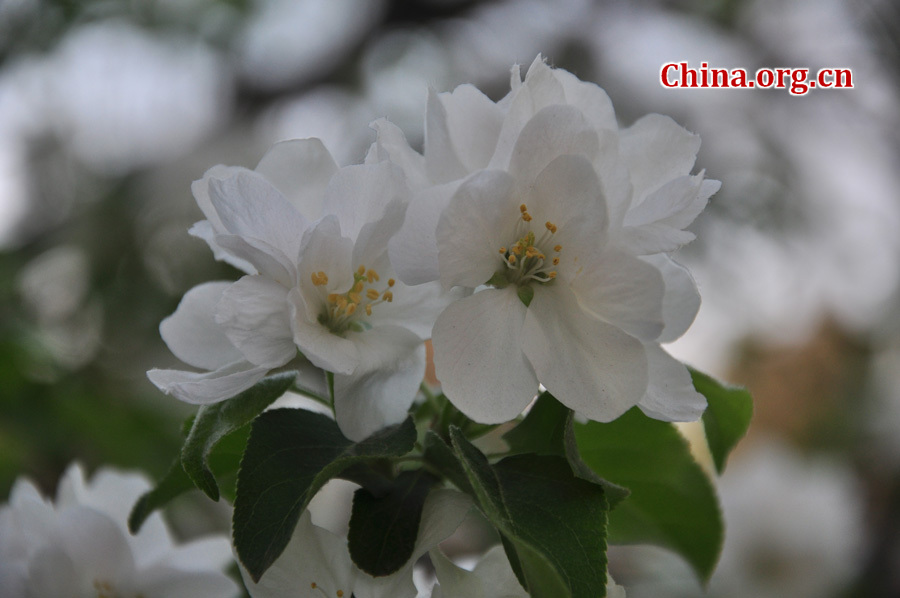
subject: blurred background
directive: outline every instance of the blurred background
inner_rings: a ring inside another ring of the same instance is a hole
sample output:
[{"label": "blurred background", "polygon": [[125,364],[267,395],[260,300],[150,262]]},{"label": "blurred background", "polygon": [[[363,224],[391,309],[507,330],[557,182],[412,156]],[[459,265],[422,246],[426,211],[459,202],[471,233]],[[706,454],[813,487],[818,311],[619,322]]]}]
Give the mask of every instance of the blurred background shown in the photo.
[{"label": "blurred background", "polygon": [[[180,446],[179,424],[192,409],[157,391],[144,376],[147,369],[177,365],[158,336],[158,325],[193,284],[238,276],[185,231],[200,215],[189,184],[218,162],[253,167],[272,143],[287,138],[319,136],[341,164],[359,161],[373,136],[366,123],[385,115],[420,145],[426,88],[445,90],[470,81],[497,100],[507,91],[511,64],[528,65],[540,51],[551,62],[607,89],[623,127],[648,112],[666,113],[704,140],[696,166],[724,184],[693,228],[699,239],[678,254],[699,282],[704,302],[692,331],[669,348],[677,357],[720,378],[749,386],[755,397],[756,418],[719,484],[728,531],[722,559],[708,595],[724,597],[892,597],[900,595],[900,76],[900,7],[892,0],[691,0],[649,2],[412,0],[0,0],[0,497],[5,497],[15,477],[26,473],[49,491],[69,461],[140,468],[156,478],[164,473]],[[680,60],[753,71],[761,67],[852,68],[855,90],[818,90],[795,98],[785,90],[666,90],[658,83],[661,64]],[[704,595],[682,560],[661,550],[640,547],[611,550],[611,571],[632,597]],[[173,511],[182,534],[227,525],[227,515],[198,500]]]}]

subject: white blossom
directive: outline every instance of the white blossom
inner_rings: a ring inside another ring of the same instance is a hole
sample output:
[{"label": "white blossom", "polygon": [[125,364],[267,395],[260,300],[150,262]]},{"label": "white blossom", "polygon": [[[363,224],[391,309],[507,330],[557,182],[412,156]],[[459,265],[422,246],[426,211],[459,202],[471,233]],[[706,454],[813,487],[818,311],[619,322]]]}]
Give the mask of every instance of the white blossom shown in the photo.
[{"label": "white blossom", "polygon": [[396,280],[387,253],[387,243],[403,222],[408,192],[401,171],[388,162],[338,168],[320,141],[312,139],[283,142],[273,147],[254,171],[217,165],[193,186],[194,194],[207,219],[196,224],[190,232],[206,241],[217,256],[248,273],[236,283],[209,282],[188,291],[175,313],[161,324],[161,335],[174,354],[187,364],[209,371],[198,373],[173,370],[153,370],[147,374],[158,387],[188,402],[204,404],[226,399],[257,383],[267,372],[292,362],[300,354],[316,367],[334,374],[336,420],[346,436],[358,441],[382,427],[402,420],[418,389],[426,367],[423,341],[430,336],[434,318],[442,305],[438,286],[410,288]]},{"label": "white blossom", "polygon": [[690,174],[700,141],[665,116],[651,115],[620,131],[609,99],[600,88],[560,69],[551,69],[538,56],[522,82],[517,66],[513,71],[511,92],[496,104],[472,86],[462,85],[451,93],[429,95],[424,154],[413,152],[390,122],[375,123],[379,136],[368,157],[369,162],[389,160],[403,168],[414,191],[404,227],[391,243],[390,255],[402,279],[411,285],[439,279],[446,290],[455,287],[478,292],[450,305],[439,317],[434,329],[435,365],[446,394],[467,416],[482,422],[501,422],[516,416],[535,395],[539,381],[562,402],[592,419],[608,422],[636,404],[653,417],[669,420],[696,420],[706,403],[693,389],[688,371],[658,345],[678,338],[692,322],[700,301],[691,275],[667,255],[694,237],[684,229],[700,212],[719,183]]},{"label": "white blossom", "polygon": [[151,515],[137,534],[130,535],[126,522],[130,509],[139,496],[151,488],[149,483],[142,475],[100,469],[88,483],[80,466],[71,465],[60,481],[55,504],[45,499],[31,482],[23,478],[18,479],[12,489],[9,503],[0,507],[0,595],[9,598],[37,596],[44,598],[113,598],[218,598],[238,595],[238,587],[222,570],[232,561],[229,541],[224,537],[211,537],[176,546],[159,512]]},{"label": "white blossom", "polygon": [[[459,566],[451,561],[436,547],[429,552],[431,561],[434,566],[437,582],[431,590],[430,598],[529,598],[528,594],[516,578],[502,545],[497,545],[488,550],[478,561],[471,571]],[[607,574],[606,598],[625,598],[625,591],[623,587],[616,584],[612,577]]]},{"label": "white blossom", "polygon": [[313,523],[309,509],[303,512],[289,544],[275,562],[262,576],[256,584],[242,566],[241,571],[248,590],[253,598],[279,598],[316,596],[346,598],[414,598],[417,594],[412,575],[413,566],[419,558],[453,533],[472,507],[471,500],[464,494],[448,489],[434,490],[426,500],[422,513],[419,528],[411,558],[401,569],[391,575],[375,578],[358,569],[352,562],[345,538]]}]

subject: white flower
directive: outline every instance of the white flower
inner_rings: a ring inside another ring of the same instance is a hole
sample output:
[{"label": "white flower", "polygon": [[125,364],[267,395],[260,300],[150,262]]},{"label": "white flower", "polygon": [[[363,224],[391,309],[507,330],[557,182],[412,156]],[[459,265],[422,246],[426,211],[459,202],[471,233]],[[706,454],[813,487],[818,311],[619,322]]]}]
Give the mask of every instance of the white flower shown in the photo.
[{"label": "white flower", "polygon": [[719,184],[690,173],[700,141],[666,117],[651,115],[620,131],[609,99],[601,88],[546,65],[538,56],[522,82],[514,67],[511,92],[496,105],[472,86],[460,86],[453,93],[429,95],[424,156],[413,152],[389,122],[375,123],[379,136],[368,157],[369,161],[390,160],[402,166],[415,191],[403,228],[390,245],[392,261],[405,282],[413,284],[439,279],[445,288],[484,289],[451,305],[437,320],[434,332],[436,369],[448,397],[468,416],[482,422],[501,422],[516,416],[533,397],[540,382],[568,406],[595,420],[609,421],[636,404],[653,417],[670,420],[696,420],[706,401],[694,391],[687,370],[658,346],[679,337],[693,321],[700,301],[692,277],[666,254],[694,237],[684,229],[699,213]]},{"label": "white flower", "polygon": [[426,499],[412,556],[405,566],[390,576],[374,578],[358,569],[353,563],[348,551],[346,539],[326,529],[313,524],[309,509],[303,512],[289,544],[275,562],[262,576],[259,583],[255,583],[243,567],[240,568],[248,590],[253,598],[275,598],[316,596],[348,598],[352,595],[358,598],[414,598],[417,594],[412,575],[413,566],[420,557],[452,534],[461,523],[472,506],[471,500],[465,495],[451,489],[434,490]]},{"label": "white flower", "polygon": [[224,537],[211,537],[179,546],[175,544],[161,516],[157,513],[150,516],[136,536],[128,533],[126,520],[131,507],[140,495],[152,487],[143,476],[100,469],[87,484],[82,469],[72,464],[60,481],[55,505],[44,498],[31,482],[21,478],[14,484],[9,503],[0,507],[0,594],[6,598],[37,596],[44,598],[66,597],[103,598],[180,598],[237,596],[238,587],[222,570],[232,561],[229,541]]},{"label": "white flower", "polygon": [[234,284],[221,282],[202,284],[187,293],[175,313],[161,324],[161,334],[173,353],[188,364],[211,371],[200,373],[153,369],[148,375],[157,386],[185,401],[202,404],[224,400],[252,386],[270,370],[288,364],[300,353],[316,367],[334,373],[335,409],[338,423],[345,435],[358,441],[384,426],[402,421],[425,373],[424,340],[430,336],[435,315],[442,305],[437,285],[411,288],[396,280],[387,253],[387,242],[403,223],[407,191],[402,173],[388,162],[338,168],[319,140],[298,140],[275,145],[254,171],[217,165],[193,186],[194,195],[208,220],[197,223],[190,232],[207,241],[217,256],[248,273]]},{"label": "white flower", "polygon": [[[465,569],[453,563],[436,547],[429,552],[437,580],[430,594],[431,598],[529,598],[528,594],[516,578],[502,545],[496,545],[486,552],[471,571]],[[625,589],[615,584],[611,576],[607,575],[607,598],[625,598]]]}]

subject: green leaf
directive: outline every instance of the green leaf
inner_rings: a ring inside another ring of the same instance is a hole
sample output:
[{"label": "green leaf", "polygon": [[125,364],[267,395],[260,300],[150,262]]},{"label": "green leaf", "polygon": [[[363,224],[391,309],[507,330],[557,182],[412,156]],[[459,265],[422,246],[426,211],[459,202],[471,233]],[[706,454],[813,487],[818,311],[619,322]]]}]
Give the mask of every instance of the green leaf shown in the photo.
[{"label": "green leaf", "polygon": [[411,417],[400,424],[388,427],[357,443],[345,438],[334,421],[323,415],[298,409],[278,409],[265,412],[254,421],[239,474],[233,521],[234,541],[238,556],[256,582],[282,552],[289,541],[300,514],[323,485],[349,467],[375,458],[403,456],[415,447],[416,429]]},{"label": "green leaf", "polygon": [[473,490],[463,469],[452,448],[450,448],[438,434],[430,430],[425,434],[424,447],[424,460],[431,465],[459,489],[473,496]]},{"label": "green leaf", "polygon": [[534,290],[531,286],[527,285],[522,285],[517,288],[517,295],[521,302],[527,307],[528,307],[533,299],[534,295]]},{"label": "green leaf", "polygon": [[159,481],[155,487],[141,496],[132,508],[128,520],[129,531],[133,534],[137,533],[145,521],[156,509],[160,508],[178,496],[192,489],[194,485],[183,469],[178,459],[172,465],[166,475]]},{"label": "green leaf", "polygon": [[484,455],[465,438],[457,428],[451,428],[450,432],[455,452],[468,478],[480,509],[504,537],[504,545],[520,574],[520,579],[534,598],[593,598],[604,595],[606,583],[606,529],[608,505],[602,487],[574,476],[566,460],[560,456],[525,454],[508,457],[492,466]]},{"label": "green leaf", "polygon": [[538,398],[524,419],[513,428],[504,434],[502,438],[507,444],[511,454],[533,453],[537,454],[565,456],[564,442],[567,418],[571,410],[560,403],[548,392],[544,392]]},{"label": "green leaf", "polygon": [[512,454],[531,453],[566,457],[574,474],[581,479],[603,486],[610,510],[630,494],[628,490],[600,477],[582,461],[576,446],[573,428],[573,412],[558,401],[548,392],[544,392],[538,398],[523,421],[502,436]]},{"label": "green leaf", "polygon": [[358,567],[373,576],[385,576],[396,572],[408,562],[413,553],[425,500],[431,488],[441,480],[422,469],[404,471],[394,480],[390,489],[383,496],[376,496],[365,487],[355,491],[348,535],[348,546],[351,557]]},{"label": "green leaf", "polygon": [[752,417],[753,407],[751,394],[744,388],[727,386],[707,375],[695,370],[690,370],[695,389],[707,398],[708,406],[702,417],[708,444],[718,473],[723,473],[728,455],[737,443],[746,433]]},{"label": "green leaf", "polygon": [[707,581],[714,569],[722,545],[724,528],[722,518],[713,484],[692,456],[687,442],[672,424],[648,418],[636,407],[611,423],[590,422],[574,426],[577,447],[584,462],[602,477],[631,490],[631,495],[609,514],[609,540],[617,544],[650,543],[670,548],[685,558],[703,581]]},{"label": "green leaf", "polygon": [[201,406],[182,449],[181,459],[184,470],[196,486],[212,499],[218,501],[220,493],[216,479],[208,465],[209,456],[213,448],[224,436],[248,424],[261,412],[290,388],[297,376],[297,372],[290,371],[265,378],[251,388],[228,400],[213,404]]},{"label": "green leaf", "polygon": [[[132,509],[129,519],[129,528],[133,534],[137,532],[152,512],[164,506],[182,494],[195,489],[195,484],[185,472],[180,457],[173,464],[167,473],[154,488],[142,495]],[[245,426],[222,437],[214,446],[206,457],[210,468],[223,487],[223,492],[229,501],[234,501],[235,474],[238,470],[242,454],[246,446],[249,433],[249,426]],[[185,423],[188,430],[195,419],[192,415]]]}]

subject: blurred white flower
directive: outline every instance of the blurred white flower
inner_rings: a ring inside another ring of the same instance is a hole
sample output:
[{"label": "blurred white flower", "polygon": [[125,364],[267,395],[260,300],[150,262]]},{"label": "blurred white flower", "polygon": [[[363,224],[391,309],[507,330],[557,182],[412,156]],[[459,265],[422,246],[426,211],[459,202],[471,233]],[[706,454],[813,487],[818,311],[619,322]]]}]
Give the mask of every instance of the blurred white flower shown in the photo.
[{"label": "blurred white flower", "polygon": [[691,275],[665,255],[694,237],[683,229],[698,215],[719,183],[690,175],[700,140],[665,117],[651,114],[621,132],[605,91],[562,70],[551,69],[538,56],[523,81],[514,67],[509,95],[496,104],[470,85],[429,97],[424,156],[411,150],[395,127],[383,120],[375,124],[379,136],[368,157],[373,161],[389,159],[403,167],[415,192],[403,228],[390,244],[391,259],[405,283],[415,284],[439,278],[444,288],[492,286],[451,305],[435,322],[435,368],[448,396],[469,418],[496,423],[516,416],[534,396],[539,381],[562,402],[592,419],[608,422],[636,404],[653,417],[672,420],[696,419],[706,403],[693,389],[687,370],[658,346],[681,335],[691,323],[700,303]]},{"label": "blurred white flower", "polygon": [[710,584],[710,594],[732,598],[762,598],[788,596],[799,598],[812,598],[832,594],[859,569],[864,528],[861,489],[850,471],[839,463],[822,458],[805,458],[781,443],[768,441],[748,448],[747,452],[734,460],[720,482],[719,489],[728,531],[719,564]]},{"label": "blurred white flower", "polygon": [[279,89],[323,75],[337,66],[371,28],[378,23],[384,8],[383,0],[260,0],[251,3],[251,14],[245,29],[238,37],[235,44],[243,76],[254,85],[266,89]]},{"label": "blurred white flower", "polygon": [[289,544],[275,562],[262,576],[256,584],[242,566],[241,571],[252,598],[279,598],[302,595],[345,598],[414,598],[418,593],[413,581],[412,567],[420,557],[451,535],[462,522],[472,506],[471,500],[464,494],[448,489],[432,491],[425,502],[412,555],[406,565],[392,575],[374,578],[358,569],[351,560],[345,538],[313,523],[309,509],[303,512]]},{"label": "blurred white flower", "polygon": [[160,37],[123,22],[105,21],[74,28],[44,67],[45,117],[83,162],[103,174],[122,174],[133,168],[154,164],[186,153],[219,125],[230,107],[230,77],[221,58],[203,44],[185,39]]},{"label": "blurred white flower", "polygon": [[9,503],[0,507],[0,594],[6,598],[108,597],[127,598],[218,598],[238,595],[237,585],[222,570],[232,561],[229,541],[224,537],[211,537],[179,545],[174,542],[160,514],[151,515],[136,536],[128,533],[126,520],[133,503],[152,486],[142,475],[100,469],[88,483],[80,466],[71,465],[60,481],[55,504],[45,499],[31,482],[21,477],[13,486]]},{"label": "blurred white flower", "polygon": [[[430,598],[529,598],[528,594],[516,578],[502,545],[497,545],[488,550],[477,562],[471,571],[452,562],[436,547],[429,552],[431,561],[434,566],[437,583],[432,587]],[[612,577],[607,575],[607,598],[626,598],[625,589],[616,584]]]},{"label": "blurred white flower", "polygon": [[219,282],[202,284],[187,293],[177,311],[160,325],[161,334],[173,353],[188,364],[212,371],[202,374],[172,370],[153,370],[147,375],[162,390],[188,402],[204,404],[224,400],[253,385],[269,371],[293,361],[299,350],[312,364],[334,374],[335,416],[344,434],[355,441],[404,418],[424,376],[425,356],[423,341],[430,336],[435,315],[444,304],[437,285],[409,288],[394,279],[386,244],[403,222],[407,193],[402,173],[388,162],[339,168],[319,140],[299,140],[275,145],[254,171],[236,167],[214,166],[192,189],[207,219],[194,225],[190,232],[206,240],[218,257],[249,273],[234,284]]}]

